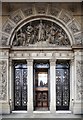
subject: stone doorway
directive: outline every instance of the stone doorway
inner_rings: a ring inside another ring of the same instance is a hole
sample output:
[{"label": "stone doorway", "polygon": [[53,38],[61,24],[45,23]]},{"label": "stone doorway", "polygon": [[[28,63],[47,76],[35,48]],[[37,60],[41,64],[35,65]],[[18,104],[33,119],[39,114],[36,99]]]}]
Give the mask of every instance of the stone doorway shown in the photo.
[{"label": "stone doorway", "polygon": [[39,62],[41,61],[38,61],[34,62],[34,110],[43,111],[49,110],[49,65],[48,61],[43,61]]}]

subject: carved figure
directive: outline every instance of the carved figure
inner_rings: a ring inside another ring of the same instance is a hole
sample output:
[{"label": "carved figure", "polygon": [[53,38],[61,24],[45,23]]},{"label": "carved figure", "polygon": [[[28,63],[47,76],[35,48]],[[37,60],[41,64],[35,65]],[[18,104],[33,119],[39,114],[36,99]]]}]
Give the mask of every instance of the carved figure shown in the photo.
[{"label": "carved figure", "polygon": [[38,41],[45,40],[45,27],[42,23],[42,21],[40,21],[40,23],[37,28],[38,28]]},{"label": "carved figure", "polygon": [[34,28],[30,25],[29,27],[28,25],[26,32],[27,36],[26,40],[27,38],[26,43],[28,45],[30,41],[33,34],[32,35],[33,29]]},{"label": "carved figure", "polygon": [[20,29],[20,33],[18,35],[16,31],[16,40],[14,41],[14,45],[21,45],[19,46],[25,45],[25,35],[22,31],[22,29]]}]

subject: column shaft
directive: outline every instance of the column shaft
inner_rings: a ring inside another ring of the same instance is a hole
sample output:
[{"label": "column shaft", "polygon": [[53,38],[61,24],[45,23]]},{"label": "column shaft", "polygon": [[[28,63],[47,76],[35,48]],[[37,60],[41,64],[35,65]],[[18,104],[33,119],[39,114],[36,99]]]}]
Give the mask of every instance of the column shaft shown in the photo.
[{"label": "column shaft", "polygon": [[56,81],[55,76],[56,72],[55,67],[55,61],[54,60],[50,60],[50,110],[52,113],[55,112],[56,108],[56,88],[55,90],[56,86]]},{"label": "column shaft", "polygon": [[31,112],[29,113],[33,112],[33,61],[31,60],[27,60],[27,68],[28,76],[27,74],[28,87],[28,93],[27,91],[28,95],[27,93],[28,101],[28,107],[27,105],[28,109],[28,112]]}]

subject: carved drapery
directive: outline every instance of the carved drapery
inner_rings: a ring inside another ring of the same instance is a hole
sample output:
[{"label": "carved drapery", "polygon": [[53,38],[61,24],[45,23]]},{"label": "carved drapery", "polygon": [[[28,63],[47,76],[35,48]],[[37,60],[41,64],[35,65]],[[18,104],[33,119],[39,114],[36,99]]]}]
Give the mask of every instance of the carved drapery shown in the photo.
[{"label": "carved drapery", "polygon": [[1,60],[0,63],[0,100],[6,100],[7,98],[7,61],[3,60]]},{"label": "carved drapery", "polygon": [[37,46],[41,45],[45,45],[45,46],[50,44],[52,45],[54,44],[58,46],[59,44],[59,46],[63,46],[66,45],[64,46],[70,45],[70,42],[67,35],[63,29],[56,24],[52,22],[44,20],[37,20],[35,21],[34,21],[23,26],[20,30],[16,31],[16,34],[12,44],[14,45],[12,46],[29,46],[30,44],[33,45],[37,45]]},{"label": "carved drapery", "polygon": [[77,80],[77,87],[76,85],[77,89],[77,100],[83,100],[83,61],[76,61],[76,69],[77,67],[76,72],[76,74],[77,78],[76,76]]}]

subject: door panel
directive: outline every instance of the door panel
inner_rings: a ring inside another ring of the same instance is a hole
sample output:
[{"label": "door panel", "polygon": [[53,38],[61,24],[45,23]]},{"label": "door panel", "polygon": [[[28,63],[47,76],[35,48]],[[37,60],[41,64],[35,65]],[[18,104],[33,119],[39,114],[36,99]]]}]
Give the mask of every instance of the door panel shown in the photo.
[{"label": "door panel", "polygon": [[27,108],[27,68],[26,64],[18,63],[16,63],[14,67],[14,72],[15,70],[14,75],[14,109],[17,110],[26,110]]},{"label": "door panel", "polygon": [[61,63],[57,64],[56,71],[56,109],[59,110],[69,110],[70,95],[70,81],[69,68],[69,64],[65,63],[64,63],[60,65],[60,64]]},{"label": "door panel", "polygon": [[38,92],[40,91],[36,92],[37,96],[36,97],[36,106],[39,107],[48,107],[48,92],[46,91]]}]

